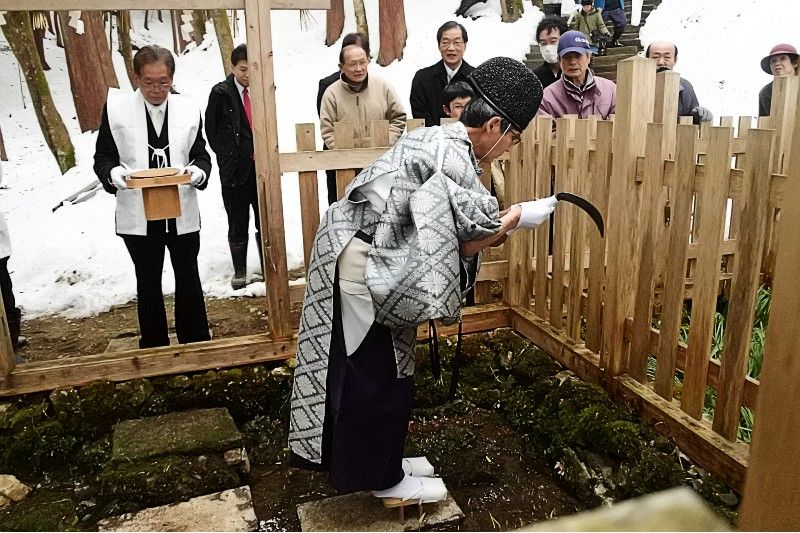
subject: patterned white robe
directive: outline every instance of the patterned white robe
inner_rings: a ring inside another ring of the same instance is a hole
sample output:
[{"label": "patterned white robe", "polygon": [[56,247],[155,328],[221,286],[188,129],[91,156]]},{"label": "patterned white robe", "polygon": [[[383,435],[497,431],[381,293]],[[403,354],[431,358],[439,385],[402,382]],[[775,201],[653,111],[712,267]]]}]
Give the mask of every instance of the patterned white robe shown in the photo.
[{"label": "patterned white robe", "polygon": [[[441,307],[442,317],[460,313],[461,294],[459,264],[463,262],[472,282],[477,272],[478,258],[460,258],[459,242],[484,238],[496,233],[500,226],[498,203],[480,182],[480,171],[465,126],[459,122],[442,127],[420,128],[404,136],[380,158],[359,173],[348,187],[342,200],[330,206],[321,223],[315,239],[308,274],[297,345],[297,360],[291,404],[289,445],[294,453],[314,463],[321,463],[327,372],[333,318],[333,294],[335,270],[339,255],[358,230],[374,236],[364,275],[376,308],[376,320],[391,327],[398,379],[413,375],[416,326],[397,327],[391,323],[391,317],[412,318],[425,306]],[[370,203],[358,190],[360,186],[388,173],[394,173],[394,182],[383,213],[374,213]],[[443,150],[442,169],[437,171],[439,150]],[[432,302],[431,294],[440,299]]]}]

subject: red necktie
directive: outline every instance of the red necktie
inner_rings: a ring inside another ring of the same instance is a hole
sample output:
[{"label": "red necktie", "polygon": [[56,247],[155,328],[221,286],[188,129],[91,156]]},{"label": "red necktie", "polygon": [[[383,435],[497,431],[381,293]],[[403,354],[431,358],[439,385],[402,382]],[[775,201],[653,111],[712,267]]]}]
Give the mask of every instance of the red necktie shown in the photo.
[{"label": "red necktie", "polygon": [[251,104],[248,89],[249,88],[245,87],[242,92],[243,100],[243,105],[246,117],[249,125],[252,130],[252,117]]}]

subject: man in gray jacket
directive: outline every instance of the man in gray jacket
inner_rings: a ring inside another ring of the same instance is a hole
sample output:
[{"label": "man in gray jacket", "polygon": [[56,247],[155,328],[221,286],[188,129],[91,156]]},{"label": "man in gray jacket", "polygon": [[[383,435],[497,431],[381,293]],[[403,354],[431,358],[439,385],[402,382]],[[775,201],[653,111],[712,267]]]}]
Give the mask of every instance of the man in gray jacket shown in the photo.
[{"label": "man in gray jacket", "polygon": [[[709,122],[713,120],[713,114],[706,108],[700,106],[692,84],[681,76],[679,88],[678,116],[692,116],[694,124],[699,124],[702,122]],[[677,61],[678,50],[676,44],[666,41],[655,41],[648,46],[645,53],[646,57],[652,59],[656,60],[659,72],[673,69]]]}]

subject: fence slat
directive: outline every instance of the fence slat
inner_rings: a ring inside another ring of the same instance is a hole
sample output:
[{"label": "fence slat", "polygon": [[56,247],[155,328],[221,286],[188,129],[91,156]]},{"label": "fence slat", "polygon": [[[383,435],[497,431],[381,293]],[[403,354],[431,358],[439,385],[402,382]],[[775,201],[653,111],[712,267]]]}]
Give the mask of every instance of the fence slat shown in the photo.
[{"label": "fence slat", "polygon": [[[529,308],[530,302],[530,292],[531,246],[532,232],[525,230],[519,230],[507,238],[505,245],[509,267],[509,275],[504,293],[504,299],[511,305]],[[528,130],[523,135],[522,143],[511,148],[508,169],[505,176],[506,194],[505,202],[509,205],[519,202],[529,200],[527,180],[522,178],[523,151],[533,142],[532,131]]]},{"label": "fence slat", "polygon": [[649,330],[651,325],[656,257],[661,255],[656,247],[656,230],[663,220],[659,203],[663,187],[663,163],[666,153],[667,131],[672,130],[671,135],[674,139],[676,127],[674,124],[656,124],[652,123],[647,125],[645,164],[642,188],[641,216],[642,232],[640,236],[640,263],[633,317],[633,329],[628,369],[629,375],[641,383],[646,383],[646,372],[647,360],[650,353],[649,344]]},{"label": "fence slat", "polygon": [[[354,127],[352,123],[346,122],[336,122],[334,125],[334,136],[336,149],[349,149],[354,148]],[[341,199],[344,195],[346,187],[355,176],[355,171],[352,169],[342,169],[336,171],[336,179],[337,199]]]},{"label": "fence slat", "polygon": [[749,134],[743,184],[742,207],[742,218],[749,223],[742,226],[737,241],[738,246],[734,258],[734,270],[724,340],[725,348],[720,377],[721,384],[717,396],[713,429],[727,439],[735,439],[738,428],[742,390],[747,367],[756,294],[759,285],[760,263],[760,254],[763,246],[769,195],[774,132],[767,130],[751,130]]},{"label": "fence slat", "polygon": [[406,131],[409,132],[415,129],[425,126],[425,119],[408,119],[406,122]]},{"label": "fence slat", "polygon": [[[317,172],[299,172],[299,191],[304,257],[304,264],[307,268],[310,263],[310,257],[316,232],[319,226],[320,219],[319,208],[319,198]],[[316,147],[316,139],[315,125],[312,123],[296,124],[296,142],[298,151],[314,151]]]},{"label": "fence slat", "polygon": [[[606,238],[595,231],[591,231],[589,238],[590,256],[588,278],[588,296],[586,322],[586,347],[596,353],[600,352],[602,345],[602,311],[606,264]],[[590,199],[603,215],[604,221],[608,221],[608,215],[607,211],[608,199],[607,192],[611,166],[611,155],[613,132],[613,123],[606,121],[599,121],[595,123],[596,133],[595,150],[590,156],[594,155],[594,166],[591,174],[590,191]]]},{"label": "fence slat", "polygon": [[[567,334],[574,340],[579,341],[582,311],[582,298],[584,281],[584,252],[586,248],[586,215],[572,207],[573,215],[572,237],[570,251],[569,294],[567,312]],[[590,126],[588,119],[577,120],[575,131],[574,163],[575,167],[572,183],[572,191],[586,198],[589,187],[589,154]]]},{"label": "fence slat", "polygon": [[725,211],[727,200],[728,177],[730,172],[732,129],[725,127],[714,127],[710,129],[705,176],[696,180],[695,238],[697,245],[696,271],[693,277],[694,285],[691,318],[684,376],[684,387],[681,399],[681,408],[688,414],[699,419],[703,410],[717,297],[719,293],[719,284]]},{"label": "fence slat", "polygon": [[690,220],[694,181],[694,173],[696,157],[697,130],[695,126],[679,125],[677,129],[675,169],[677,181],[673,196],[674,200],[669,232],[669,240],[665,271],[663,305],[661,319],[659,346],[657,354],[655,382],[654,387],[656,393],[667,400],[672,401],[674,379],[676,366],[676,352],[683,308],[684,294],[684,271],[687,260],[687,251],[689,242]]},{"label": "fence slat", "polygon": [[372,120],[370,124],[370,143],[373,148],[380,147],[389,147],[390,144],[389,139],[390,138],[389,121],[384,119],[377,120]]},{"label": "fence slat", "polygon": [[[735,239],[738,234],[741,213],[739,208],[739,204],[738,200],[732,200],[730,210],[730,221],[728,239]],[[742,139],[746,142],[747,135],[752,123],[752,117],[740,117],[738,122],[737,133],[737,138]],[[736,155],[734,159],[734,168],[740,169],[743,168],[743,162],[744,158],[740,155]]]},{"label": "fence slat", "polygon": [[[564,296],[564,277],[567,231],[568,220],[565,206],[559,204],[556,208],[553,218],[552,243],[552,270],[551,291],[549,320],[553,327],[562,328]],[[571,119],[559,118],[556,122],[556,144],[557,158],[555,170],[555,191],[568,190],[564,187],[568,184],[569,148],[568,142],[570,131],[569,124]]]},{"label": "fence slat", "polygon": [[[550,159],[552,140],[552,127],[553,119],[549,117],[536,117],[536,133],[537,137],[535,179],[535,194],[537,198],[542,198],[550,195],[552,170]],[[549,219],[535,229],[536,248],[535,258],[536,268],[534,276],[535,312],[542,319],[547,319],[548,283],[548,252],[550,223]]]}]

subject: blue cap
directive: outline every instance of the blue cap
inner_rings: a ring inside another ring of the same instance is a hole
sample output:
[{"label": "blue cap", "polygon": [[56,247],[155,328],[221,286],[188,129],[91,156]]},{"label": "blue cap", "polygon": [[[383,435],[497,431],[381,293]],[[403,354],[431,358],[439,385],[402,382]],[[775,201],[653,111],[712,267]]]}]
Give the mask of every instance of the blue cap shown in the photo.
[{"label": "blue cap", "polygon": [[559,57],[563,57],[566,53],[573,52],[584,54],[587,52],[591,52],[591,47],[590,42],[586,35],[579,31],[572,30],[566,32],[560,37],[557,50]]}]

